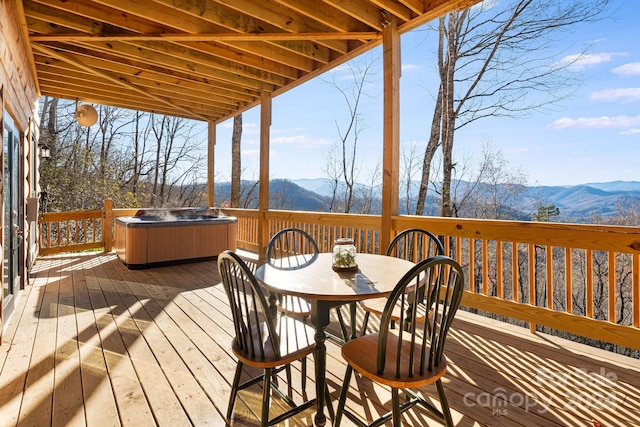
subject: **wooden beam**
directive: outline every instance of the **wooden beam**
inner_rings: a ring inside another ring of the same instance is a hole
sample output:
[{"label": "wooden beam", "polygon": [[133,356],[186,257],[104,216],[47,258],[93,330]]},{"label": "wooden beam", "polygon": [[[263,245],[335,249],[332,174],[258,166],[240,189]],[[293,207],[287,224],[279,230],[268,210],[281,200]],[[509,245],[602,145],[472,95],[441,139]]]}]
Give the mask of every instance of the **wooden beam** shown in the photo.
[{"label": "wooden beam", "polygon": [[482,0],[430,0],[425,7],[424,13],[421,14],[399,26],[400,33],[405,33],[421,26],[447,13],[457,10],[461,10],[472,6],[475,4],[480,2]]},{"label": "wooden beam", "polygon": [[209,121],[208,126],[208,147],[207,170],[207,206],[211,207],[215,206],[215,161],[214,163],[215,157],[216,129],[215,123]]},{"label": "wooden beam", "polygon": [[92,74],[97,75],[114,83],[135,91],[158,101],[172,108],[176,108],[191,117],[197,118],[201,120],[208,121],[207,117],[195,113],[187,109],[177,106],[169,99],[162,98],[151,94],[147,91],[143,89],[117,78],[106,72],[102,72],[86,66],[81,62],[70,56],[34,43],[33,47],[38,51],[44,54],[61,60],[69,63],[83,70]]},{"label": "wooden beam", "polygon": [[[235,27],[230,29],[241,33],[262,32],[264,27],[267,32],[275,33],[282,31],[297,33],[321,33],[329,31],[333,28],[328,27],[298,12],[292,8],[284,8],[274,2],[257,2],[253,0],[215,0],[215,2],[228,8],[222,20],[218,18],[216,22],[228,22]],[[350,49],[346,40],[318,40],[324,48],[344,54]],[[245,23],[253,22],[257,31],[248,31],[244,27]],[[175,0],[159,0],[166,2]]]},{"label": "wooden beam", "polygon": [[397,26],[397,19],[393,16],[389,16],[389,24],[383,31],[383,82],[384,86],[383,131],[383,165],[382,188],[382,212],[380,246],[381,251],[386,250],[390,241],[392,230],[392,216],[398,215],[399,197],[399,82],[401,71],[400,38]]},{"label": "wooden beam", "polygon": [[[260,33],[265,32],[278,33],[282,30],[297,33],[316,32],[321,33],[327,31],[326,27],[309,27],[309,23],[288,14],[284,17],[280,7],[273,10],[267,10],[265,5],[253,0],[246,2],[242,0],[234,0],[219,10],[209,2],[194,7],[193,1],[177,1],[180,5],[176,6],[176,0],[159,0],[154,3],[154,8],[141,8],[129,0],[97,0],[121,11],[145,18],[163,25],[159,32],[179,31],[188,34],[211,33],[225,33],[229,30],[238,33]],[[307,40],[301,40],[296,42],[282,41],[271,41],[269,47],[253,49],[252,54],[260,55],[259,51],[263,51],[265,55],[271,50],[286,50],[313,60],[319,57],[331,57],[330,51],[334,50],[342,54],[348,51],[348,40],[322,40],[317,43]],[[275,16],[279,20],[279,26],[272,26],[271,21]],[[120,13],[116,17],[111,19],[119,19]]]},{"label": "wooden beam", "polygon": [[393,14],[399,19],[403,21],[409,21],[412,17],[413,13],[407,7],[396,1],[386,0],[370,0],[379,7],[386,13]]},{"label": "wooden beam", "polygon": [[416,14],[418,15],[424,13],[424,12],[426,8],[425,4],[425,0],[399,0],[399,2],[411,10]]},{"label": "wooden beam", "polygon": [[325,2],[330,4],[341,12],[346,14],[360,21],[366,25],[378,31],[382,31],[383,27],[381,18],[380,9],[366,0],[324,0]]},{"label": "wooden beam", "polygon": [[[182,73],[189,73],[200,77],[223,82],[240,87],[256,91],[271,90],[273,86],[279,87],[285,83],[285,79],[278,79],[279,85],[265,79],[259,81],[258,76],[246,77],[220,67],[211,61],[206,65],[202,64],[202,60],[189,55],[185,48],[164,46],[158,44],[152,45],[147,42],[130,43],[114,42],[95,42],[91,43],[79,42],[81,46],[87,49],[87,54],[94,56],[99,56],[98,52],[107,55],[114,55],[140,62],[144,64]],[[55,48],[64,48],[64,44]],[[182,57],[178,57],[180,50]],[[34,43],[34,47],[40,44]],[[240,68],[243,66],[238,64]]]},{"label": "wooden beam", "polygon": [[[105,55],[98,57],[91,57],[84,49],[80,49],[75,52],[83,56],[83,63],[90,68],[125,76],[126,81],[141,87],[168,87],[176,93],[184,92],[200,97],[210,98],[214,97],[221,103],[234,106],[249,102],[253,102],[260,96],[259,92],[239,88],[230,84],[216,81],[215,85],[208,79],[169,70],[163,70],[153,66],[143,68],[145,64]],[[44,55],[36,54],[36,64],[40,68],[70,69],[71,65],[63,61]]]},{"label": "wooden beam", "polygon": [[[35,65],[33,51],[30,43],[24,43],[25,48],[27,52],[27,56],[29,63],[29,68],[33,77],[32,80],[34,84],[37,96],[39,97],[41,96],[36,67]],[[24,40],[28,40],[29,32],[25,16],[23,3],[20,1],[16,3],[17,14],[19,21],[20,29]]]},{"label": "wooden beam", "polygon": [[271,94],[265,92],[262,94],[260,108],[261,106],[260,141],[260,167],[259,174],[260,178],[259,187],[259,210],[258,233],[258,254],[260,259],[266,258],[266,248],[269,240],[268,227],[268,222],[266,215],[269,209],[269,181],[270,177],[269,166],[270,142],[270,129],[272,117],[272,101]]},{"label": "wooden beam", "polygon": [[209,34],[180,34],[176,33],[140,34],[103,35],[99,34],[40,34],[28,36],[32,42],[39,42],[56,41],[60,42],[77,41],[87,42],[92,41],[121,41],[125,42],[138,41],[171,41],[175,42],[198,41],[202,42],[219,41],[225,42],[242,41],[279,41],[302,40],[371,40],[381,38],[380,33],[369,31],[365,32],[335,32],[293,33],[231,33]]},{"label": "wooden beam", "polygon": [[322,1],[296,0],[276,0],[277,2],[306,16],[309,20],[318,22],[336,31],[345,32],[354,32],[369,31],[371,29],[358,20],[346,14],[336,13],[336,9],[332,6]]}]

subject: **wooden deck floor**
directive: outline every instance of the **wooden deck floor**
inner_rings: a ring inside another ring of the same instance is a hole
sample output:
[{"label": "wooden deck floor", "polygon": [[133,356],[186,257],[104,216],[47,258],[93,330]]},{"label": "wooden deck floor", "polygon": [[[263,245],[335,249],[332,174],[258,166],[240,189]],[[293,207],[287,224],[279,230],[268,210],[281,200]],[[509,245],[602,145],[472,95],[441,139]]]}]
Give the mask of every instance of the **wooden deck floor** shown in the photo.
[{"label": "wooden deck floor", "polygon": [[[96,425],[224,426],[224,417],[236,360],[229,354],[232,328],[224,291],[220,285],[215,261],[130,271],[112,254],[67,254],[38,259],[28,286],[18,301],[18,306],[5,331],[0,352],[0,422],[1,426]],[[640,426],[640,362],[543,335],[531,335],[527,331],[459,311],[446,348],[451,367],[444,381],[456,426]],[[348,404],[365,417],[390,409],[390,392],[353,379]],[[257,425],[261,392],[259,386],[241,393],[231,425],[240,426]],[[328,343],[328,384],[336,401],[345,367],[336,344]],[[405,414],[405,426],[441,426],[418,409]],[[311,426],[314,412],[310,410],[282,425]],[[313,373],[311,368],[307,392],[314,394]],[[299,371],[292,384],[299,390]],[[433,395],[435,388],[424,388],[424,394]],[[274,414],[278,409],[277,401],[272,407]]]}]

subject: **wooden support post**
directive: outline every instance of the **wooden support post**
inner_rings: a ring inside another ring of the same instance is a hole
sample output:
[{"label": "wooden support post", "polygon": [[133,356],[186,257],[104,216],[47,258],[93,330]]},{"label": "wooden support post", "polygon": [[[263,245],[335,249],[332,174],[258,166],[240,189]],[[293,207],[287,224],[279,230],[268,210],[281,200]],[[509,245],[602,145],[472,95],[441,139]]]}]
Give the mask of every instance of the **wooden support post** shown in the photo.
[{"label": "wooden support post", "polygon": [[211,207],[215,206],[215,169],[214,165],[215,155],[216,131],[216,125],[212,122],[208,122],[208,147],[207,170],[207,206]]},{"label": "wooden support post", "polygon": [[261,97],[261,113],[260,136],[260,174],[259,197],[258,243],[258,254],[260,259],[266,258],[266,249],[269,239],[268,221],[266,214],[269,209],[269,162],[270,140],[270,132],[272,108],[272,100],[271,95],[267,93],[263,93]]},{"label": "wooden support post", "polygon": [[632,254],[632,298],[633,304],[632,325],[636,328],[640,328],[640,254]]},{"label": "wooden support post", "polygon": [[104,248],[104,252],[107,253],[112,251],[113,237],[113,222],[114,218],[113,213],[113,203],[111,199],[104,199],[104,206],[102,222],[102,233]]},{"label": "wooden support post", "polygon": [[401,71],[400,39],[395,18],[391,18],[389,23],[383,30],[383,64],[384,72],[383,76],[384,94],[383,164],[381,230],[380,241],[380,252],[384,253],[390,242],[392,230],[392,216],[398,215],[399,197],[399,82]]}]

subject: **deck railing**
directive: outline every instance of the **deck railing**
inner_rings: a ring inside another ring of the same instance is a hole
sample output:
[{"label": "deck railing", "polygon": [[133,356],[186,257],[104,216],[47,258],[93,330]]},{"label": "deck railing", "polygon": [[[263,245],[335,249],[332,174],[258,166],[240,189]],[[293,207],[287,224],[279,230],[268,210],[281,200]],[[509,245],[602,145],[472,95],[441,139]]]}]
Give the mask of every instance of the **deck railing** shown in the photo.
[{"label": "deck railing", "polygon": [[105,200],[103,210],[83,210],[68,212],[45,213],[38,216],[38,220],[39,234],[38,234],[39,254],[44,256],[58,253],[79,251],[95,249],[103,249],[110,252],[113,244],[113,230],[115,217],[135,215],[138,209],[113,209],[111,200]]},{"label": "deck railing", "polygon": [[[528,323],[532,331],[538,326],[557,330],[634,349],[640,350],[640,228],[591,225],[406,216],[397,216],[391,221],[394,232],[413,227],[426,229],[439,236],[445,244],[447,253],[464,267],[467,284],[463,304],[471,309]],[[377,253],[384,252],[379,246],[381,220],[380,216],[311,212],[269,211],[265,213],[269,236],[283,228],[293,226],[305,229],[316,239],[322,251],[329,251],[337,237],[354,237],[359,252]],[[41,254],[105,246],[105,250],[111,250],[114,217],[135,214],[135,209],[113,209],[105,202],[105,210],[41,215],[41,243],[57,244],[41,246]],[[259,214],[256,210],[224,209],[224,213],[238,218],[238,248],[257,252]],[[107,236],[106,243],[78,241],[78,236],[94,237],[98,235]],[[102,227],[76,225],[97,220],[103,221]]]}]

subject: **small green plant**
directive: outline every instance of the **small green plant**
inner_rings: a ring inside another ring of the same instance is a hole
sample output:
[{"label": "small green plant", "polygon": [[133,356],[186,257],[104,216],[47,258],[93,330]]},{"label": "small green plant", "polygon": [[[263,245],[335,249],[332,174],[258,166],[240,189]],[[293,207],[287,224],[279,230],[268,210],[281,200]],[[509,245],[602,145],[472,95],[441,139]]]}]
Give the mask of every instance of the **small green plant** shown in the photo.
[{"label": "small green plant", "polygon": [[347,251],[339,251],[334,254],[334,265],[341,268],[345,268],[352,267],[356,265],[355,260],[355,256]]}]

